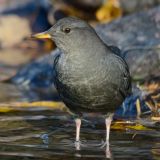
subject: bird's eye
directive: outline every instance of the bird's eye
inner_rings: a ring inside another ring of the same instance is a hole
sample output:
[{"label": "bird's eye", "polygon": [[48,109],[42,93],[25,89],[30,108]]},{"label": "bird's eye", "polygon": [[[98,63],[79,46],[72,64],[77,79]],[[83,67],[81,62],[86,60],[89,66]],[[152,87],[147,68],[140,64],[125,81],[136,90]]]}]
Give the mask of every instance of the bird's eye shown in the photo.
[{"label": "bird's eye", "polygon": [[69,28],[65,28],[64,31],[66,33],[68,33],[72,30]]}]

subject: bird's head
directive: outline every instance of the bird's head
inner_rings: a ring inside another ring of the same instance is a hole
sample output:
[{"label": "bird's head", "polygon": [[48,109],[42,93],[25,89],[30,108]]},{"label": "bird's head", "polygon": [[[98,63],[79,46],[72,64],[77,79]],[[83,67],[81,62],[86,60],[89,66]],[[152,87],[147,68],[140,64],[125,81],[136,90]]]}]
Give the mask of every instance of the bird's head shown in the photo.
[{"label": "bird's head", "polygon": [[48,30],[44,32],[33,35],[32,37],[40,39],[48,38],[53,40],[56,43],[57,47],[65,51],[70,49],[71,47],[73,51],[75,47],[76,48],[83,48],[87,41],[91,41],[96,33],[92,27],[86,22],[77,18],[69,17],[68,17],[60,20],[56,23]]}]

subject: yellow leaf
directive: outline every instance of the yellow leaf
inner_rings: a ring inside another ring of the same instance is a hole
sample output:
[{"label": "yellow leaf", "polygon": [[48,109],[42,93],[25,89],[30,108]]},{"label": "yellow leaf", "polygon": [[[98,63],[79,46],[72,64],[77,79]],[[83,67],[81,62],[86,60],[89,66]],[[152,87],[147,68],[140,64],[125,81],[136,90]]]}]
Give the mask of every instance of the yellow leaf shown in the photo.
[{"label": "yellow leaf", "polygon": [[104,5],[96,12],[96,16],[97,20],[103,23],[104,22],[110,22],[110,21],[119,17],[122,16],[122,9],[120,8],[119,1],[117,0],[109,0],[105,1]]},{"label": "yellow leaf", "polygon": [[131,125],[132,126],[128,125],[127,128],[137,130],[152,130],[140,124],[137,124],[133,126]]},{"label": "yellow leaf", "polygon": [[7,103],[1,103],[0,106],[0,112],[4,112],[15,111],[20,110],[18,109],[22,108],[26,107],[24,108],[39,107],[43,107],[55,110],[69,111],[68,110],[65,106],[64,103],[60,102],[48,101],[38,101],[36,102],[23,102]]},{"label": "yellow leaf", "polygon": [[1,107],[0,108],[0,113],[4,113],[8,112],[13,111],[13,108],[5,106]]},{"label": "yellow leaf", "polygon": [[128,129],[139,130],[151,130],[151,129],[144,126],[140,124],[134,123],[129,123],[128,121],[124,122],[126,121],[116,121],[116,123],[115,121],[111,127],[113,129],[124,130]]}]

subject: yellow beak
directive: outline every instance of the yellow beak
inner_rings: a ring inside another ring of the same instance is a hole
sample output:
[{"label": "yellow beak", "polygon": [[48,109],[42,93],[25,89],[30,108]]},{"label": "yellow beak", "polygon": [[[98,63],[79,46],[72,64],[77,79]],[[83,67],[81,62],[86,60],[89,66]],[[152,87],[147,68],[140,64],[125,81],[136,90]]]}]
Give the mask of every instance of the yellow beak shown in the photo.
[{"label": "yellow beak", "polygon": [[41,39],[51,39],[51,35],[46,32],[42,32],[42,33],[35,34],[31,36],[32,38]]}]

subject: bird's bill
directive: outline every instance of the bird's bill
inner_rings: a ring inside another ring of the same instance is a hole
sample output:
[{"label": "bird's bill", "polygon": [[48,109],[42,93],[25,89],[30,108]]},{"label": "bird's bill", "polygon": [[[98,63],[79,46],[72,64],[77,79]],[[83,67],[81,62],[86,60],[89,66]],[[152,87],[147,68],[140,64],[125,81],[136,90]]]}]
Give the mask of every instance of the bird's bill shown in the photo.
[{"label": "bird's bill", "polygon": [[51,39],[51,35],[50,34],[46,32],[42,32],[42,33],[35,34],[31,36],[32,38],[41,39]]}]

